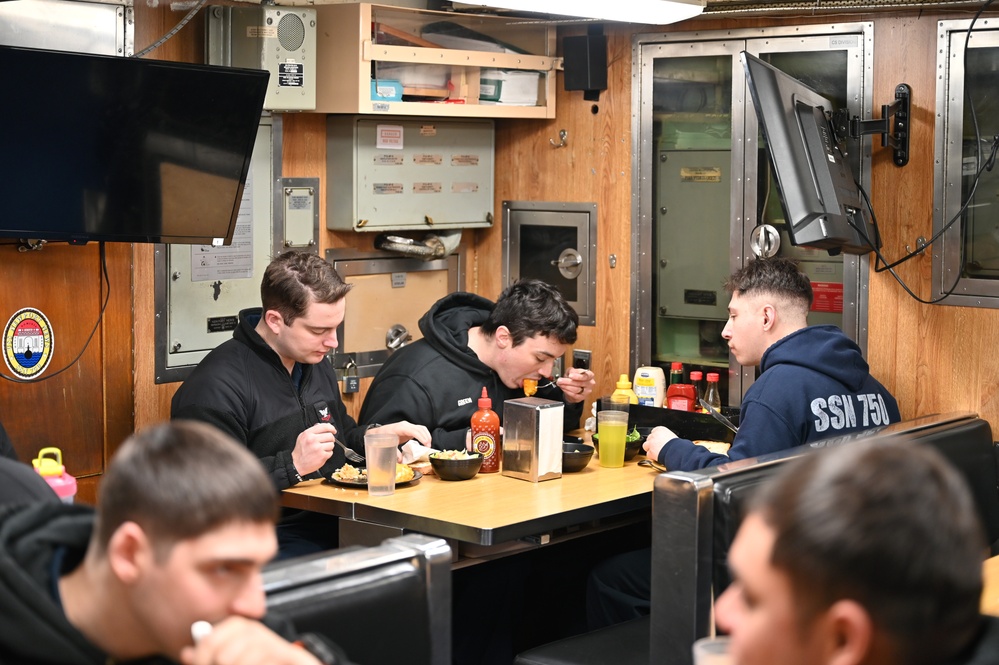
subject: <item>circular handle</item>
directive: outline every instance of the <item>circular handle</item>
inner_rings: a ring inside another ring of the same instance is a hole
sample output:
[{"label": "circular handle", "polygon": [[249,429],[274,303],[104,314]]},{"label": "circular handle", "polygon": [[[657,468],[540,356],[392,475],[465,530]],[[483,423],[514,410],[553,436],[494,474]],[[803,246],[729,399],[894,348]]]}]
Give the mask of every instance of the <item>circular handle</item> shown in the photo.
[{"label": "circular handle", "polygon": [[562,276],[568,279],[575,279],[581,273],[583,259],[580,254],[573,248],[569,248],[562,251],[558,259],[550,262],[552,266],[557,266]]},{"label": "circular handle", "polygon": [[762,224],[755,227],[751,234],[750,243],[751,249],[756,257],[761,258],[770,258],[777,254],[781,243],[779,233],[775,227],[769,224]]}]

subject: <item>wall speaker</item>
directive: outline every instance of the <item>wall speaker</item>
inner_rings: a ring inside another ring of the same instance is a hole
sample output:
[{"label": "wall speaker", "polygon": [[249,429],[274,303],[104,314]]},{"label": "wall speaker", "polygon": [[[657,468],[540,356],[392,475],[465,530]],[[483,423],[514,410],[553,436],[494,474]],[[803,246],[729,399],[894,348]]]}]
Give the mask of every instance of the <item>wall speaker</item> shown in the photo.
[{"label": "wall speaker", "polygon": [[269,86],[264,103],[264,109],[278,111],[315,110],[316,103],[316,10],[291,7],[247,7],[213,6],[208,13],[208,26],[206,32],[208,64],[264,69],[270,72]]},{"label": "wall speaker", "polygon": [[602,34],[591,34],[582,36],[568,36],[563,39],[563,48],[564,86],[567,91],[581,90],[586,91],[603,90],[607,89],[607,36]]}]

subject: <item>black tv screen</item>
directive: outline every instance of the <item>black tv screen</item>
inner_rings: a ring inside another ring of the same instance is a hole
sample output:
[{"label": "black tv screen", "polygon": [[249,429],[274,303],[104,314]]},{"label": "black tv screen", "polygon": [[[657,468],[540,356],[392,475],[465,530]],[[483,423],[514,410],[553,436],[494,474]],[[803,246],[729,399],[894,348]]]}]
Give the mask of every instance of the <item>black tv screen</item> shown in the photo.
[{"label": "black tv screen", "polygon": [[269,76],[266,71],[0,46],[0,76],[6,92],[0,113],[0,236],[27,239],[205,244],[228,244],[232,240]]},{"label": "black tv screen", "polygon": [[741,55],[751,95],[766,143],[792,244],[825,249],[831,254],[845,253],[863,255],[874,249],[860,231],[876,243],[877,234],[866,213],[859,187],[849,164],[836,146],[836,137],[831,120],[834,109],[832,102],[796,79],[744,51]]}]

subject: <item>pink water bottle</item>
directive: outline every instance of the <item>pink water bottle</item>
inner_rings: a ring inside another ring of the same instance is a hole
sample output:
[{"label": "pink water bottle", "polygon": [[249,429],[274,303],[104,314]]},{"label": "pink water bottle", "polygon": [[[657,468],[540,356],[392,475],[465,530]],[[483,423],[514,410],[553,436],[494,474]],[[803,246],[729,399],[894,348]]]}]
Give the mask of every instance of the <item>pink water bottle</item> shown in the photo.
[{"label": "pink water bottle", "polygon": [[[60,449],[56,447],[47,447],[40,450],[37,457],[32,462],[35,471],[42,476],[59,497],[63,503],[72,504],[77,490],[77,482],[75,478],[66,472],[62,462],[62,454]],[[47,458],[46,455],[53,455]]]}]

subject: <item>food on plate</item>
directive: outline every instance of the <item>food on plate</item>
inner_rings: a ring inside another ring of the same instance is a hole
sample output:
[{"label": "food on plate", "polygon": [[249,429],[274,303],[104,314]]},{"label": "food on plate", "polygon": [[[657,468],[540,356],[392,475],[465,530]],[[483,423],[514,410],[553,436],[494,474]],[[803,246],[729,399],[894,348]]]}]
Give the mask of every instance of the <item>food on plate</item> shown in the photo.
[{"label": "food on plate", "polygon": [[424,475],[433,474],[431,462],[427,461],[417,461],[409,464],[410,468],[415,472],[418,472]]},{"label": "food on plate", "polygon": [[415,476],[414,470],[408,465],[397,463],[396,468],[396,483],[412,481]]},{"label": "food on plate", "polygon": [[367,480],[365,469],[359,469],[349,464],[345,464],[344,466],[336,470],[332,474],[333,478],[341,481],[352,482],[361,482]]},{"label": "food on plate", "polygon": [[463,450],[445,450],[432,453],[430,456],[439,459],[444,459],[459,460],[470,459],[474,456]]},{"label": "food on plate", "polygon": [[525,396],[529,397],[534,395],[537,391],[538,385],[538,379],[526,378],[523,381],[523,388]]},{"label": "food on plate", "polygon": [[[344,466],[334,471],[331,476],[336,480],[353,483],[362,483],[367,481],[366,470],[357,468],[349,464],[345,464]],[[415,478],[415,471],[408,465],[396,463],[396,483],[407,482]]]},{"label": "food on plate", "polygon": [[727,454],[731,444],[726,442],[710,440],[693,440],[694,444],[703,446],[713,453]]},{"label": "food on plate", "polygon": [[631,431],[627,433],[626,438],[626,443],[638,441],[641,437],[641,434],[638,432],[637,427],[633,427]]}]

